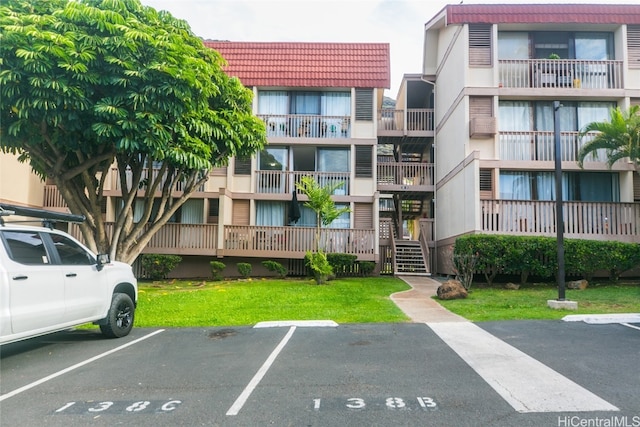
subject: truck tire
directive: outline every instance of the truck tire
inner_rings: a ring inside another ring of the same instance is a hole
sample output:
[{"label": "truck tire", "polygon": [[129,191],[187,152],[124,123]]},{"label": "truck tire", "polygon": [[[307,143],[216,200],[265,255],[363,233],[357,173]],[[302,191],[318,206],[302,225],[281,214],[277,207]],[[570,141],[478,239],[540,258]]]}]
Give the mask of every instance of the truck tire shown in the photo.
[{"label": "truck tire", "polygon": [[113,338],[119,338],[128,335],[133,326],[135,306],[129,295],[122,293],[115,293],[112,298],[112,302],[107,315],[105,323],[100,325],[100,330],[106,337]]}]

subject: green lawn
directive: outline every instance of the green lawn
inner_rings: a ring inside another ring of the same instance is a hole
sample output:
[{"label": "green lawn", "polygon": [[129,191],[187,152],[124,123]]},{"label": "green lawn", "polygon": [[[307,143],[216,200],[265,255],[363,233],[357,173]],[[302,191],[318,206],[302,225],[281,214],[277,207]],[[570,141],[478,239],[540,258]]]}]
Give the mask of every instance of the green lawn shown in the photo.
[{"label": "green lawn", "polygon": [[[139,301],[135,323],[137,327],[187,327],[252,325],[262,321],[285,320],[331,320],[340,323],[408,322],[409,318],[388,298],[393,293],[409,289],[406,283],[394,277],[342,278],[319,286],[311,280],[295,279],[256,279],[225,281],[191,281],[139,282]],[[578,311],[554,310],[547,307],[547,300],[558,298],[557,289],[550,285],[526,285],[517,290],[506,290],[498,286],[490,287],[474,284],[468,298],[463,300],[437,301],[450,310],[472,321],[485,321],[527,319],[559,319],[568,314],[619,313],[640,313],[640,284],[623,282],[616,284],[590,284],[586,291],[566,290],[566,298],[578,302]]]},{"label": "green lawn", "polygon": [[410,289],[403,281],[390,277],[354,278],[333,280],[326,285],[318,286],[311,280],[288,279],[284,280],[258,279],[214,282],[192,281],[177,281],[139,284],[139,301],[135,323],[137,327],[181,327],[251,325],[261,321],[286,320],[332,320],[339,323],[406,322],[409,318],[388,298],[392,293]]},{"label": "green lawn", "polygon": [[556,286],[546,285],[525,285],[517,290],[508,290],[497,287],[490,287],[472,286],[468,298],[461,300],[437,301],[449,310],[462,316],[472,321],[484,321],[530,319],[559,319],[570,314],[640,313],[640,286],[636,283],[602,284],[592,283],[584,290],[566,290],[565,299],[578,302],[578,310],[556,310],[547,307],[547,300],[558,299],[558,292]]}]

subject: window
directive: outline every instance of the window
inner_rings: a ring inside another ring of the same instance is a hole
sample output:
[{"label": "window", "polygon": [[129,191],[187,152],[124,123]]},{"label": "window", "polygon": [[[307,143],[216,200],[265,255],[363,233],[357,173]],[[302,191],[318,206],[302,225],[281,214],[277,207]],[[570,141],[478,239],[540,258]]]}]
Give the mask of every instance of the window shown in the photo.
[{"label": "window", "polygon": [[239,156],[234,158],[234,175],[251,175],[251,157],[247,156]]},{"label": "window", "polygon": [[355,176],[362,178],[372,178],[372,146],[356,146],[355,156]]},{"label": "window", "polygon": [[628,60],[629,68],[634,69],[640,69],[640,25],[627,25],[627,42]]},{"label": "window", "polygon": [[369,121],[373,121],[373,89],[356,88],[355,93],[356,110],[355,115],[355,120]]},{"label": "window", "polygon": [[490,66],[492,63],[491,57],[492,41],[492,26],[489,24],[469,24],[469,66]]},{"label": "window", "polygon": [[40,234],[36,232],[18,231],[3,231],[2,236],[9,255],[11,259],[22,264],[35,265],[40,265],[49,264],[50,262]]},{"label": "window", "polygon": [[[562,193],[564,201],[619,202],[619,177],[618,173],[600,172],[564,172],[562,179]],[[554,172],[500,171],[500,198],[504,200],[555,200],[555,179]]]},{"label": "window", "polygon": [[54,234],[50,234],[56,248],[62,265],[91,265],[95,263],[92,256],[91,256],[81,247],[75,242],[65,236]]}]

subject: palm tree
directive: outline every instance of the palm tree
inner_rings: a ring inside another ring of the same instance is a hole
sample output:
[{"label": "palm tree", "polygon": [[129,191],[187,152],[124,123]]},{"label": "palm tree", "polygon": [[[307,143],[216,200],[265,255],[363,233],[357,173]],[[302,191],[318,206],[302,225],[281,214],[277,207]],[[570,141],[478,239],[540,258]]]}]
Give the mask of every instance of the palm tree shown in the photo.
[{"label": "palm tree", "polygon": [[640,106],[636,105],[631,107],[625,113],[618,107],[610,111],[610,121],[597,122],[593,122],[587,125],[579,134],[579,139],[584,139],[587,134],[591,132],[596,132],[596,136],[589,136],[590,140],[583,145],[578,154],[578,164],[582,169],[584,160],[586,156],[601,149],[607,150],[607,164],[610,169],[616,161],[625,158],[629,158],[635,165],[638,171],[640,164]]}]

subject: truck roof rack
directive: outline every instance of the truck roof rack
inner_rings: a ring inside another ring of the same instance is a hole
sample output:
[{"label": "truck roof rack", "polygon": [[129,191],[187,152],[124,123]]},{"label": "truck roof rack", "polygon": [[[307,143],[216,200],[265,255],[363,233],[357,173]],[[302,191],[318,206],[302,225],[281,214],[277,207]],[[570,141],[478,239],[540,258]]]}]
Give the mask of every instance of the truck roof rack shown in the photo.
[{"label": "truck roof rack", "polygon": [[[80,223],[84,222],[87,218],[83,215],[71,214],[67,213],[50,211],[42,209],[30,208],[19,206],[0,203],[0,225],[4,225],[3,216],[17,215],[32,218],[37,218],[42,220],[42,224],[47,227],[53,228],[53,224],[58,221]],[[23,222],[34,222],[32,221],[20,221]]]}]

